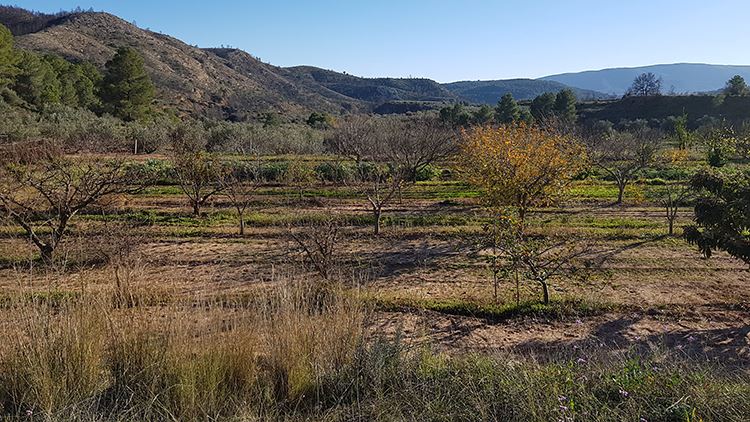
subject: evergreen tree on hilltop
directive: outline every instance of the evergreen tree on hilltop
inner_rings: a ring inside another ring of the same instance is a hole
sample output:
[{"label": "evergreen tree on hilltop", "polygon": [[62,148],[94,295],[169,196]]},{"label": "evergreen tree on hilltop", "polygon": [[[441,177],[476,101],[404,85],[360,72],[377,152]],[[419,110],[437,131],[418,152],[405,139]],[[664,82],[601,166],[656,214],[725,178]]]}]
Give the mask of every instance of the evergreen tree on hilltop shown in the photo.
[{"label": "evergreen tree on hilltop", "polygon": [[104,111],[128,121],[143,119],[148,113],[155,94],[155,90],[152,81],[146,72],[142,57],[133,49],[129,47],[121,47],[113,58],[105,64],[106,70],[103,80],[101,94]]}]

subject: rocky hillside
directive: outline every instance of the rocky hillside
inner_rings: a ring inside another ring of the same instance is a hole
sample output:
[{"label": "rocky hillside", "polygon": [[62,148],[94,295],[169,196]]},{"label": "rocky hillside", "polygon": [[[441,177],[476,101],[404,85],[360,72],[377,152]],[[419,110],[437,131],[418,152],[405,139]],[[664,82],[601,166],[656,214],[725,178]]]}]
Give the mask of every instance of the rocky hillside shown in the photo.
[{"label": "rocky hillside", "polygon": [[106,13],[84,12],[50,15],[35,13],[12,7],[0,7],[0,22],[14,31],[17,47],[45,53],[52,52],[74,61],[90,61],[101,67],[113,56],[117,48],[124,45],[134,47],[142,54],[148,71],[159,91],[159,101],[186,114],[240,120],[268,112],[302,115],[311,111],[324,111],[335,113],[372,110],[383,103],[404,100],[437,101],[454,99],[456,97],[434,81],[422,79],[367,79],[312,67],[283,68],[263,63],[244,51],[233,49],[198,48],[166,35],[139,28],[115,16]]}]

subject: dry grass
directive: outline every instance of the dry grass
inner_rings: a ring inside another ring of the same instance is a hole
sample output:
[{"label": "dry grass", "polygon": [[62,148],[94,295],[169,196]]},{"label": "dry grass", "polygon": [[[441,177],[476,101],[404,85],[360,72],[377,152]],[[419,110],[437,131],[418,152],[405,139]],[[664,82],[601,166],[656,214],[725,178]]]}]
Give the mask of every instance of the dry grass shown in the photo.
[{"label": "dry grass", "polygon": [[53,419],[96,415],[113,418],[175,420],[220,418],[245,412],[262,415],[270,403],[293,407],[314,396],[321,381],[351,361],[362,339],[364,311],[351,295],[344,295],[336,288],[322,288],[289,279],[282,286],[241,301],[174,303],[164,306],[146,307],[138,305],[148,300],[135,300],[125,307],[108,295],[98,293],[73,296],[55,303],[24,297],[13,298],[6,314],[14,319],[5,326],[6,341],[1,352],[0,394],[3,414],[18,417],[31,414]]}]

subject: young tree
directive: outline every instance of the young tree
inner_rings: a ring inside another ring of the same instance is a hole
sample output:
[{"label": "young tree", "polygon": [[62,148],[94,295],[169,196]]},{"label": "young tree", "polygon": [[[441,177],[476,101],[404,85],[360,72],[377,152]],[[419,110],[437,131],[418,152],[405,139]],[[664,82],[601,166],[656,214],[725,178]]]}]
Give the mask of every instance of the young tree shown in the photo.
[{"label": "young tree", "polygon": [[698,195],[695,205],[695,224],[684,228],[684,237],[690,243],[698,246],[703,255],[709,258],[714,250],[723,250],[747,263],[750,263],[750,236],[747,231],[750,226],[750,213],[746,211],[750,208],[750,172],[746,171],[731,173],[721,173],[714,170],[706,170],[696,173],[690,180],[691,189]]},{"label": "young tree", "polygon": [[509,124],[518,121],[521,117],[521,111],[511,93],[507,93],[502,96],[495,109],[495,114],[496,122],[500,124]]},{"label": "young tree", "polygon": [[556,99],[556,95],[552,93],[545,93],[538,96],[533,99],[530,108],[530,112],[534,119],[541,122],[553,117],[554,113]]},{"label": "young tree", "polygon": [[656,96],[661,95],[662,80],[653,73],[651,72],[647,72],[639,75],[635,78],[631,86],[626,92],[625,96]]},{"label": "young tree", "polygon": [[716,168],[724,166],[729,160],[731,156],[735,151],[736,139],[733,128],[726,124],[720,124],[705,128],[698,133],[705,150],[706,160],[709,165]]},{"label": "young tree", "polygon": [[516,252],[518,256],[517,260],[524,273],[524,277],[539,284],[542,289],[542,300],[545,305],[550,304],[550,290],[549,286],[550,280],[563,276],[568,277],[582,273],[593,265],[591,258],[593,254],[593,250],[590,245],[584,242],[567,240],[555,241],[532,239],[524,239]]},{"label": "young tree", "polygon": [[679,117],[675,119],[673,129],[674,135],[673,135],[676,142],[681,150],[687,150],[692,146],[694,138],[693,133],[687,128],[688,118],[687,114],[684,114]]},{"label": "young tree", "polygon": [[222,193],[236,210],[239,222],[239,235],[244,237],[245,231],[245,214],[252,201],[252,196],[257,188],[260,181],[258,166],[254,164],[254,169],[250,172],[245,168],[227,165],[221,170],[219,181]]},{"label": "young tree", "polygon": [[728,80],[724,89],[723,93],[728,96],[746,96],[750,95],[750,89],[746,83],[743,77],[739,75],[735,75],[730,79]]},{"label": "young tree", "polygon": [[492,209],[496,209],[509,206],[516,208],[521,234],[527,213],[531,207],[549,203],[563,190],[572,178],[581,170],[584,163],[584,150],[574,138],[552,130],[522,124],[516,125],[508,125],[495,128],[484,127],[475,129],[467,134],[462,142],[459,161],[461,170],[468,181],[482,190],[487,205]]},{"label": "young tree", "polygon": [[[664,187],[664,192],[661,197],[661,204],[664,206],[668,225],[668,236],[674,235],[674,225],[678,216],[679,208],[685,205],[691,195],[691,191],[689,185],[683,180],[668,182]],[[662,159],[662,167],[676,170],[682,168],[687,158],[687,152],[683,150],[672,150],[665,153]]]},{"label": "young tree", "polygon": [[34,245],[38,247],[43,261],[48,263],[52,262],[55,251],[68,231],[70,221],[82,210],[114,194],[135,192],[148,183],[147,178],[129,173],[126,162],[114,160],[76,160],[44,152],[41,159],[29,164],[21,162],[4,165],[0,179],[0,208],[4,214],[21,227]]},{"label": "young tree", "polygon": [[155,88],[145,69],[143,58],[131,47],[120,47],[116,54],[105,66],[106,70],[102,84],[101,94],[105,110],[113,115],[128,121],[143,119],[148,113],[154,98]]},{"label": "young tree", "polygon": [[593,163],[614,179],[618,188],[618,195],[616,204],[622,204],[625,190],[628,184],[637,176],[638,172],[652,163],[662,140],[661,134],[655,130],[647,129],[642,129],[634,132],[614,132],[610,136],[602,137],[594,136],[588,138],[587,144],[589,156]]}]

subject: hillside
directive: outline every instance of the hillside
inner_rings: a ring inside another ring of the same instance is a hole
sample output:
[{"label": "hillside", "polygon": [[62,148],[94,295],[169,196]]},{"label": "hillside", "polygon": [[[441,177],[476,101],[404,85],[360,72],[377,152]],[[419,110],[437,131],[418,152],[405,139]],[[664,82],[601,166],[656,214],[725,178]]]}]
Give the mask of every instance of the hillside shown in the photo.
[{"label": "hillside", "polygon": [[722,88],[728,79],[735,75],[742,75],[746,80],[750,80],[750,66],[714,65],[706,64],[679,63],[627,68],[617,68],[552,75],[541,78],[541,80],[557,82],[583,89],[593,90],[610,94],[623,95],[630,86],[634,78],[638,75],[645,72],[651,72],[662,78],[662,87],[664,92],[687,93],[698,93],[715,91]]},{"label": "hillside", "polygon": [[185,43],[172,37],[139,28],[113,15],[94,12],[78,12],[47,15],[5,6],[0,8],[0,22],[10,28],[16,37],[16,47],[44,53],[55,53],[73,61],[90,61],[101,67],[113,56],[117,48],[124,45],[135,47],[143,56],[147,69],[159,92],[159,101],[185,114],[200,116],[241,120],[267,112],[274,112],[299,115],[313,111],[325,111],[335,113],[370,110],[390,101],[438,101],[455,99],[454,95],[434,81],[423,79],[362,78],[307,66],[283,68],[261,62],[248,53],[236,49],[210,48],[202,49]]},{"label": "hillside", "polygon": [[290,76],[303,83],[314,84],[319,84],[335,92],[370,103],[381,103],[391,101],[433,101],[454,100],[458,99],[453,93],[437,82],[427,79],[377,78],[362,78],[309,66],[298,66],[284,69]]},{"label": "hillside", "polygon": [[148,71],[159,91],[159,100],[185,113],[204,116],[238,119],[254,114],[270,111],[292,113],[310,109],[337,111],[343,108],[349,109],[363,106],[355,101],[341,100],[330,100],[294,84],[278,74],[278,68],[262,63],[248,55],[244,59],[246,66],[242,69],[234,69],[230,61],[216,54],[186,44],[172,37],[141,29],[108,13],[73,13],[57,19],[41,30],[16,37],[17,47],[40,52],[52,52],[74,61],[88,60],[101,67],[113,55],[119,46],[126,45],[136,48],[143,56]]},{"label": "hillside", "polygon": [[[555,93],[570,87],[554,81],[545,81],[529,79],[510,79],[508,80],[474,81],[463,81],[444,84],[442,85],[456,95],[469,101],[474,103],[487,104],[496,104],[503,95],[510,92],[516,100],[529,100],[541,94],[549,92]],[[607,96],[601,93],[577,88],[572,88],[579,99],[585,100],[605,98]]]}]

